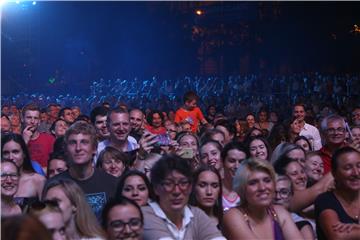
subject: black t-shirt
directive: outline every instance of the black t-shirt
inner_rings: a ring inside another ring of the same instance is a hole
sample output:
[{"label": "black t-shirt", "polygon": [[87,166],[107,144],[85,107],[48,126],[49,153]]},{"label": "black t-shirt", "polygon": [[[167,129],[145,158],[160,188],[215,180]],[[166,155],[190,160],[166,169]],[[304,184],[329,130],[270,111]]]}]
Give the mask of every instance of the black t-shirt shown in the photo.
[{"label": "black t-shirt", "polygon": [[340,222],[345,223],[353,223],[358,224],[357,220],[351,217],[346,213],[341,204],[334,194],[333,192],[327,192],[320,194],[315,201],[315,209],[316,225],[316,229],[318,240],[326,240],[326,237],[323,231],[320,226],[319,221],[319,217],[322,211],[329,209],[334,210],[337,214],[340,221]]},{"label": "black t-shirt", "polygon": [[107,173],[100,169],[95,168],[93,175],[89,178],[85,180],[78,180],[72,177],[69,173],[69,171],[64,172],[58,175],[53,178],[48,180],[50,182],[54,179],[70,179],[74,181],[74,182],[78,184],[85,194],[86,199],[96,216],[100,221],[101,217],[101,213],[103,208],[106,203],[110,198],[115,197],[116,189],[118,178],[115,177]]}]

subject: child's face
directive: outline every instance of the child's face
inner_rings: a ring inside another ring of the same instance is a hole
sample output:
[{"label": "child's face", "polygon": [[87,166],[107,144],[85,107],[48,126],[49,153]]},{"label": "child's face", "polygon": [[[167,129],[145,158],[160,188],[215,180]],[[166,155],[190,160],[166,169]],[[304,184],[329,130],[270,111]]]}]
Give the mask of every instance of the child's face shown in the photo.
[{"label": "child's face", "polygon": [[185,106],[190,110],[194,109],[197,105],[197,101],[194,99],[195,100],[187,101],[185,102]]}]

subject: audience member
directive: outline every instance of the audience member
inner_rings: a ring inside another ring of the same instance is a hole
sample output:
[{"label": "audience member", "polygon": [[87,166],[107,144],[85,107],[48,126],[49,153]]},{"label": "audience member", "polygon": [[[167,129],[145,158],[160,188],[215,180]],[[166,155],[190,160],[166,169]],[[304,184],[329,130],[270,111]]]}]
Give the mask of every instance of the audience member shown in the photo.
[{"label": "audience member", "polygon": [[105,206],[102,215],[102,219],[103,227],[107,234],[107,239],[112,240],[124,239],[139,240],[143,240],[143,232],[144,218],[141,210],[139,206],[132,200],[128,199],[125,197],[120,197],[115,200],[110,200]]},{"label": "audience member", "polygon": [[7,160],[2,160],[1,165],[1,217],[6,217],[21,214],[22,211],[19,205],[16,204],[14,197],[18,189],[20,174],[19,169],[14,162]]},{"label": "audience member", "polygon": [[274,239],[304,239],[291,219],[290,213],[280,206],[271,204],[275,193],[275,174],[270,162],[251,158],[242,162],[236,173],[233,184],[233,188],[239,195],[241,199],[240,206],[236,208],[232,208],[224,214],[224,232],[227,238],[232,239],[266,239],[270,236]]},{"label": "audience member", "polygon": [[144,218],[144,240],[151,239],[169,238],[174,239],[224,239],[214,223],[202,210],[188,205],[189,196],[191,191],[192,179],[192,174],[189,163],[176,155],[165,155],[154,165],[151,171],[151,179],[157,198],[155,202],[150,202],[148,206],[142,207]]}]

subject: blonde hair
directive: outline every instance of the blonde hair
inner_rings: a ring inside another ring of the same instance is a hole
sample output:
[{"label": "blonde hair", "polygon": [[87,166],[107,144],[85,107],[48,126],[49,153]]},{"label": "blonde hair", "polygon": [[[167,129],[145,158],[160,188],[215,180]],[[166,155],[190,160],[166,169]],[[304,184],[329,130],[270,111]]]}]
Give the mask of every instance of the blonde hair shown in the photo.
[{"label": "blonde hair", "polygon": [[246,188],[250,174],[255,171],[259,171],[267,173],[271,178],[274,185],[275,187],[275,172],[272,166],[269,162],[254,158],[250,158],[243,161],[242,162],[237,170],[235,175],[233,179],[233,190],[239,194],[241,200],[240,205],[241,206],[247,205],[246,194]]},{"label": "blonde hair", "polygon": [[94,214],[85,199],[85,196],[82,190],[76,183],[71,180],[67,179],[57,179],[51,181],[45,185],[42,196],[43,198],[47,195],[48,190],[54,187],[59,186],[61,187],[64,193],[70,201],[76,208],[75,220],[76,228],[78,232],[81,236],[89,238],[100,237],[104,237],[105,235]]}]

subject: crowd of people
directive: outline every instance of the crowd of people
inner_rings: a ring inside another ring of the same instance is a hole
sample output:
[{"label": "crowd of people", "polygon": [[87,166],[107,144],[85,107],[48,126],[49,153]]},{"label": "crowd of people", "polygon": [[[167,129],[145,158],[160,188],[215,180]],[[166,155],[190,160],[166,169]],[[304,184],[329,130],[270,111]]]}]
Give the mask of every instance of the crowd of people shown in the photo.
[{"label": "crowd of people", "polygon": [[[359,239],[360,232],[360,107],[357,103],[355,76],[339,76],[334,79],[315,73],[310,76],[294,75],[291,87],[287,89],[289,95],[297,97],[281,102],[285,97],[281,94],[271,94],[260,97],[255,96],[261,82],[265,84],[263,90],[283,92],[281,81],[288,81],[287,77],[275,77],[270,81],[259,81],[260,77],[252,75],[240,84],[242,77],[232,77],[225,81],[198,78],[185,80],[190,84],[177,84],[170,81],[158,82],[155,78],[137,89],[137,80],[126,86],[126,81],[100,81],[91,86],[92,95],[85,100],[79,97],[74,102],[68,95],[56,100],[43,96],[31,95],[20,103],[20,97],[4,99],[1,110],[1,232],[3,239],[213,239]],[[167,92],[155,99],[154,93]],[[333,101],[324,103],[330,97]]]}]

